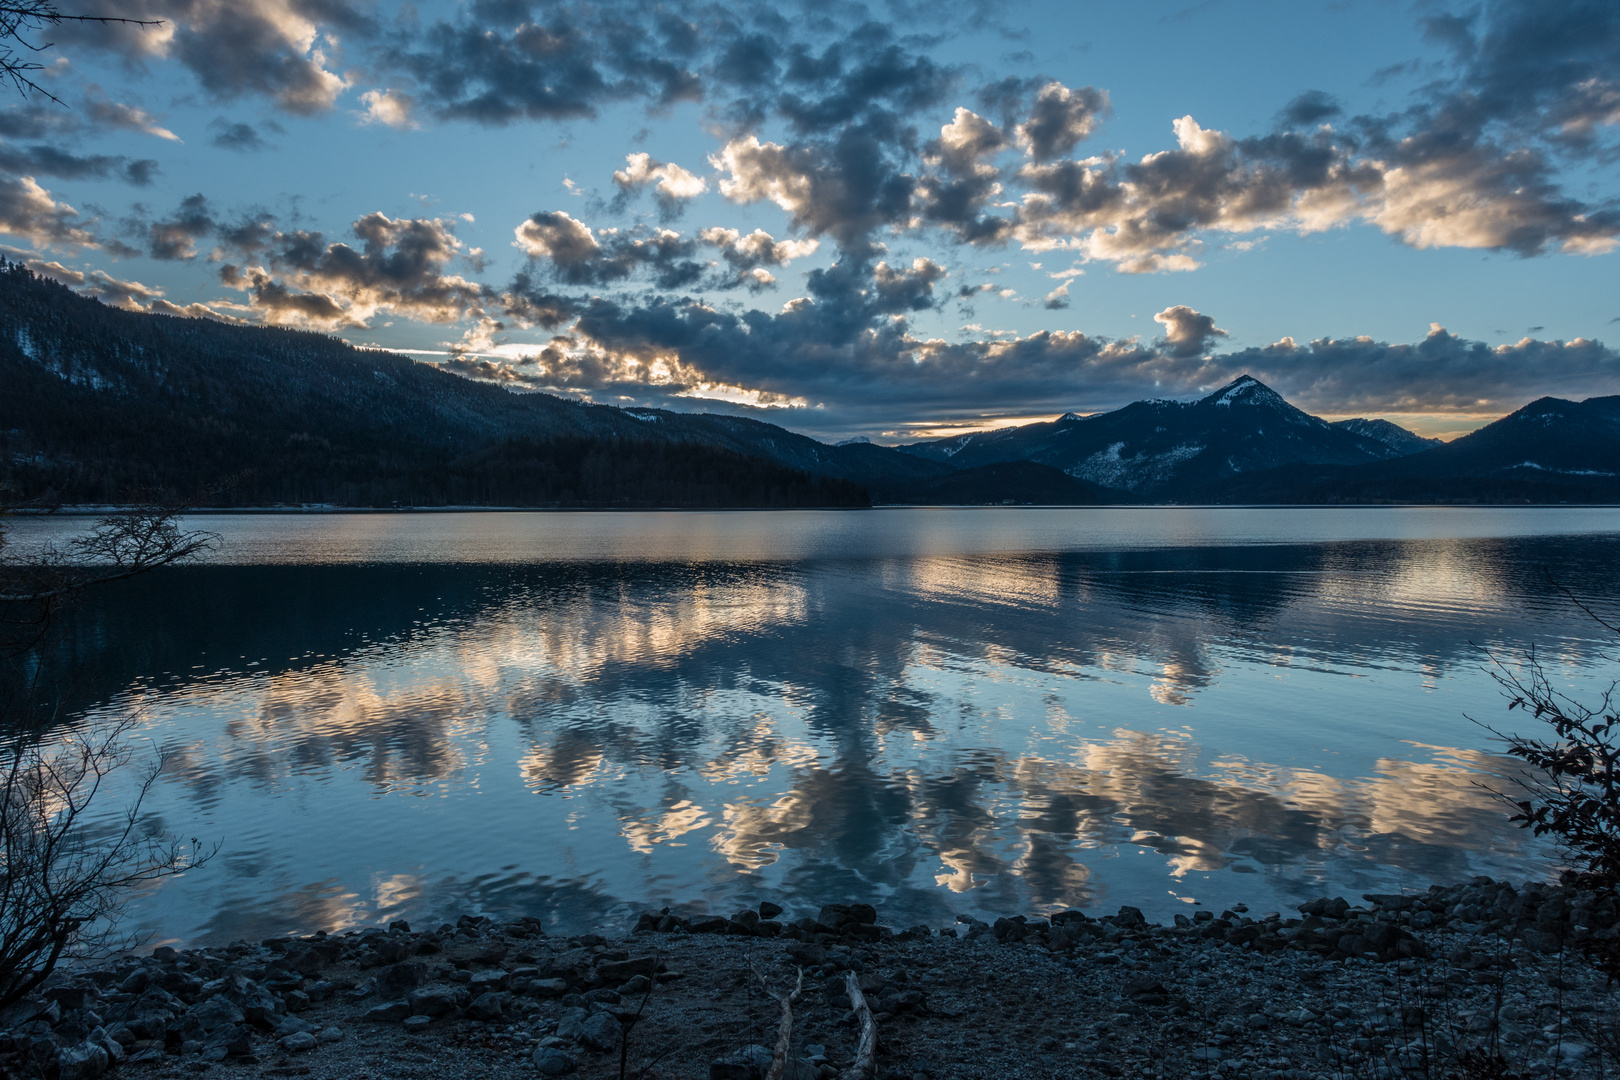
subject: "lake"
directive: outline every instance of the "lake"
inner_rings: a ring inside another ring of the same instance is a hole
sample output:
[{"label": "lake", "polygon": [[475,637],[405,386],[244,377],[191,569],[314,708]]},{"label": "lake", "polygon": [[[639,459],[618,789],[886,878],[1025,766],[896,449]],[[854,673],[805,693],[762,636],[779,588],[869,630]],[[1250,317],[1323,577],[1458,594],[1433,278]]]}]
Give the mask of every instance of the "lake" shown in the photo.
[{"label": "lake", "polygon": [[[138,897],[130,922],[165,942],[200,943],[407,919],[432,924],[465,911],[539,915],[557,929],[627,928],[641,909],[730,912],[769,898],[802,915],[829,901],[869,900],[893,926],[1077,907],[1096,913],[1132,903],[1159,921],[1196,906],[1284,909],[1313,896],[1411,890],[1483,874],[1520,880],[1552,874],[1549,848],[1511,825],[1487,789],[1513,773],[1475,719],[1509,725],[1489,657],[1517,665],[1532,646],[1558,685],[1590,699],[1614,674],[1612,642],[1560,592],[1563,587],[1612,609],[1620,588],[1620,509],[971,508],[834,512],[289,514],[196,516],[188,524],[222,536],[210,561],[103,588],[66,616],[41,672],[77,725],[132,715],[142,753],[169,756],[143,811],[150,826],[221,844],[214,862]],[[87,524],[66,518],[16,523],[21,544]],[[129,796],[130,770],[100,804],[110,814]]]}]

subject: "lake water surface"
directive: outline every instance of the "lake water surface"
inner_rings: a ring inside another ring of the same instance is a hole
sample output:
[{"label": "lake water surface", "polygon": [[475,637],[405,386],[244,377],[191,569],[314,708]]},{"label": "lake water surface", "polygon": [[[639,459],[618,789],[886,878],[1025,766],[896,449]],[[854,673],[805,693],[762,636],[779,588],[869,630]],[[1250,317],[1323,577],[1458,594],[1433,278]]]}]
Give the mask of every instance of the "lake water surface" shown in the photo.
[{"label": "lake water surface", "polygon": [[[1588,697],[1613,673],[1602,634],[1558,589],[1605,602],[1620,594],[1620,509],[1097,509],[741,513],[542,513],[235,515],[191,519],[223,537],[211,562],[106,588],[68,617],[44,671],[80,722],[131,713],[141,739],[171,756],[145,807],[151,826],[222,843],[213,863],[140,897],[132,917],[162,940],[197,942],[479,912],[540,915],[562,928],[625,927],[644,908],[725,911],[772,898],[798,915],[829,901],[869,900],[895,925],[1071,907],[1112,910],[1129,902],[1161,920],[1194,904],[1279,909],[1314,895],[1417,889],[1478,874],[1521,879],[1549,874],[1548,850],[1512,826],[1484,788],[1512,771],[1469,717],[1508,723],[1486,650],[1513,664],[1533,645],[1559,684]],[[19,525],[21,543],[85,523],[61,519]]]}]

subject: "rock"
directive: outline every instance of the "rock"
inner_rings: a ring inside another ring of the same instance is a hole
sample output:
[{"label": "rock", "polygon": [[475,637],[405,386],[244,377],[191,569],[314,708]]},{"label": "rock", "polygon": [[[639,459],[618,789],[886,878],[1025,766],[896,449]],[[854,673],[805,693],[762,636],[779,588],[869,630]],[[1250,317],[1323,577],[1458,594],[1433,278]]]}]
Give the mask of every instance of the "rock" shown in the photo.
[{"label": "rock", "polygon": [[504,991],[509,987],[511,980],[510,974],[503,970],[487,970],[474,973],[468,983],[468,990],[476,997],[486,993]]},{"label": "rock", "polygon": [[1142,975],[1129,979],[1125,985],[1125,993],[1133,997],[1152,996],[1161,996],[1167,993],[1165,986],[1159,979],[1150,975]]},{"label": "rock", "polygon": [[414,991],[409,996],[408,1001],[412,1014],[433,1017],[443,1016],[455,1010],[457,1006],[457,996],[455,992],[441,987],[429,987]]},{"label": "rock", "polygon": [[[284,1007],[283,1003],[260,983],[240,975],[232,975],[218,982],[217,994],[228,999],[240,1008],[246,1021],[266,1031],[273,1030]],[[208,984],[211,988],[216,984]]]},{"label": "rock", "polygon": [[586,1046],[599,1052],[617,1048],[622,1037],[622,1028],[620,1023],[611,1013],[600,1012],[589,1016],[583,1023],[579,1041]]},{"label": "rock", "polygon": [[788,946],[787,953],[788,958],[795,964],[806,967],[819,967],[827,961],[827,951],[819,945],[808,943],[795,943]]},{"label": "rock", "polygon": [[77,1045],[61,1049],[57,1056],[57,1074],[60,1080],[91,1080],[104,1074],[111,1064],[111,1058],[105,1047],[98,1042],[87,1040]]},{"label": "rock", "polygon": [[345,1033],[339,1028],[335,1026],[330,1026],[319,1031],[317,1037],[320,1042],[324,1044],[335,1043],[341,1041],[345,1038]]},{"label": "rock", "polygon": [[556,1037],[571,1043],[578,1042],[583,1034],[583,1026],[588,1015],[583,1008],[567,1008],[563,1013],[558,1023],[555,1033]]},{"label": "rock", "polygon": [[378,974],[376,984],[380,992],[388,996],[404,995],[423,985],[427,980],[427,972],[426,965],[419,961],[409,961],[394,964]]},{"label": "rock", "polygon": [[532,1060],[537,1071],[543,1076],[563,1076],[574,1072],[578,1066],[577,1060],[571,1055],[559,1049],[540,1045],[534,1052]]},{"label": "rock", "polygon": [[837,933],[833,928],[825,925],[815,919],[806,917],[796,920],[788,926],[804,935],[833,934]]},{"label": "rock", "polygon": [[313,1025],[296,1017],[289,1016],[283,1019],[277,1026],[273,1033],[276,1038],[284,1038],[289,1035],[300,1033],[309,1033],[315,1030]]},{"label": "rock", "polygon": [[594,955],[590,950],[583,948],[576,948],[561,952],[550,958],[543,966],[543,974],[553,977],[571,978],[579,973],[589,969],[594,959]]},{"label": "rock", "polygon": [[649,976],[655,975],[657,968],[657,960],[653,957],[641,957],[620,961],[607,961],[597,965],[596,972],[605,982],[615,984],[622,983],[638,975]]},{"label": "rock", "polygon": [[700,916],[692,919],[689,926],[689,931],[694,934],[715,933],[724,933],[729,923],[728,919],[711,916]]},{"label": "rock", "polygon": [[308,1031],[298,1031],[290,1034],[278,1040],[278,1045],[284,1050],[290,1053],[298,1053],[305,1052],[315,1049],[319,1044],[319,1040],[316,1035]]},{"label": "rock", "polygon": [[877,912],[873,906],[866,904],[828,904],[821,908],[817,918],[820,923],[838,932],[848,925],[868,925],[877,923]]},{"label": "rock", "polygon": [[555,998],[563,996],[568,990],[568,985],[565,980],[554,978],[530,980],[527,987],[527,992],[536,997],[549,998]]},{"label": "rock", "polygon": [[762,1080],[769,1070],[773,1060],[772,1052],[768,1048],[757,1045],[749,1045],[736,1052],[711,1061],[709,1071],[710,1080]]},{"label": "rock", "polygon": [[204,1047],[204,1055],[210,1060],[221,1061],[228,1057],[239,1057],[251,1054],[252,1048],[252,1030],[247,1024],[240,1024],[220,1029],[209,1036]]},{"label": "rock", "polygon": [[637,975],[621,986],[618,992],[621,997],[642,995],[652,987],[653,981],[644,975]]},{"label": "rock", "polygon": [[41,996],[47,1000],[56,1002],[63,1011],[68,1011],[85,1008],[89,992],[87,988],[80,986],[59,986],[47,989],[41,992]]},{"label": "rock", "polygon": [[907,1012],[922,1009],[925,1003],[924,996],[920,990],[911,989],[902,991],[893,991],[882,997],[877,1006],[879,1011],[894,1013]]},{"label": "rock", "polygon": [[244,1021],[244,1012],[227,997],[220,995],[208,999],[190,1008],[185,1015],[188,1026],[195,1024],[201,1032],[208,1033],[223,1027],[239,1024]]},{"label": "rock", "polygon": [[467,1006],[466,1013],[469,1018],[489,1022],[496,1022],[503,1018],[505,1009],[506,995],[500,992],[490,991],[479,995]]},{"label": "rock", "polygon": [[367,1021],[385,1023],[396,1023],[411,1015],[413,1011],[409,1003],[403,1000],[398,1000],[377,1005],[366,1011],[364,1017]]},{"label": "rock", "polygon": [[418,1014],[406,1018],[402,1026],[407,1033],[416,1034],[423,1032],[432,1024],[432,1018],[425,1015]]},{"label": "rock", "polygon": [[1115,925],[1123,927],[1140,927],[1146,924],[1145,917],[1139,908],[1129,906],[1122,906],[1114,919]]},{"label": "rock", "polygon": [[759,904],[757,909],[760,917],[767,920],[773,920],[783,913],[784,909],[780,906],[769,901],[764,901]]},{"label": "rock", "polygon": [[282,999],[287,1012],[296,1013],[307,1010],[312,1003],[311,997],[304,990],[294,990],[282,995]]}]

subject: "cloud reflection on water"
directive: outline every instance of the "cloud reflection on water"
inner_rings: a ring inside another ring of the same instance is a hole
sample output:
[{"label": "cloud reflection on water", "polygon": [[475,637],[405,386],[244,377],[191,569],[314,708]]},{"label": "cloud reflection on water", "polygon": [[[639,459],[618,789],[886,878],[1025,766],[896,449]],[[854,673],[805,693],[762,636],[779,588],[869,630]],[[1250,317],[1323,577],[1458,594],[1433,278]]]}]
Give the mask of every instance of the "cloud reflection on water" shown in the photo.
[{"label": "cloud reflection on water", "polygon": [[[897,922],[974,911],[1138,903],[1163,907],[1170,892],[1283,900],[1319,888],[1414,886],[1494,868],[1538,869],[1539,854],[1475,782],[1504,770],[1459,713],[1484,701],[1469,640],[1520,643],[1557,637],[1560,662],[1579,669],[1594,651],[1533,572],[1560,552],[1543,541],[1430,542],[694,566],[627,565],[505,568],[206,568],[169,575],[176,592],[123,594],[165,642],[168,669],[188,672],[197,653],[252,655],[242,641],[187,638],[185,585],[243,575],[231,595],[268,597],[277,580],[306,597],[339,580],[348,606],[324,608],[320,656],[309,660],[311,624],[267,605],[252,631],[260,656],[292,658],[251,668],[229,664],[107,697],[140,707],[152,734],[177,753],[154,810],[201,835],[223,835],[230,855],[210,882],[185,880],[149,898],[141,914],[177,936],[217,938],[459,909],[546,910],[574,922],[643,902],[727,905],[766,895],[807,905],[842,896],[880,899]],[[1564,559],[1586,585],[1613,585],[1603,560]],[[113,603],[86,616],[106,628],[129,616]],[[1425,699],[1422,684],[1448,681],[1449,696]]]}]

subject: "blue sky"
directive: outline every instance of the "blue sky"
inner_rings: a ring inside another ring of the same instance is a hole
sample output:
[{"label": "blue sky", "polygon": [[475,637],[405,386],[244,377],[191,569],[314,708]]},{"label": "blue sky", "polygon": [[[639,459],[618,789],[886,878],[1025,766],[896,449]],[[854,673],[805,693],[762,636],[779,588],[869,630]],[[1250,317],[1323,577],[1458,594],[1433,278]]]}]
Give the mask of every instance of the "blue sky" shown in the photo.
[{"label": "blue sky", "polygon": [[1427,433],[1458,434],[1543,394],[1577,397],[1620,392],[1620,255],[1620,5],[1604,3],[1171,2],[992,5],[399,3],[329,0],[88,0],[63,11],[158,18],[159,27],[60,26],[37,33],[40,93],[8,96],[0,116],[0,231],[9,256],[111,303],[170,314],[309,327],[419,356],[468,376],[611,403],[749,412],[819,436],[899,439],[1203,392],[1249,370],[1320,415],[1384,415]]}]

